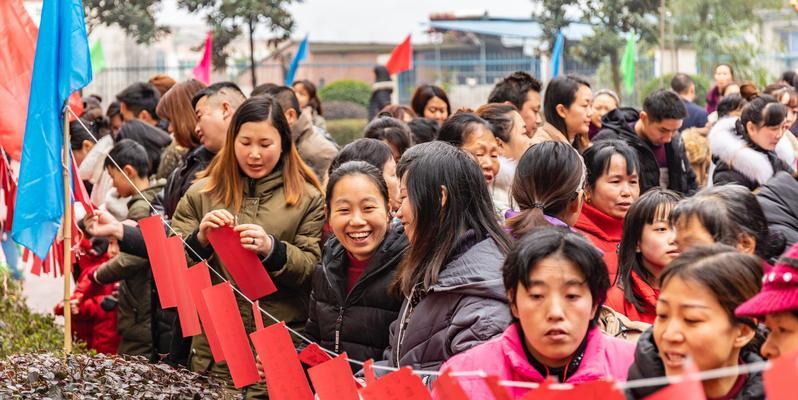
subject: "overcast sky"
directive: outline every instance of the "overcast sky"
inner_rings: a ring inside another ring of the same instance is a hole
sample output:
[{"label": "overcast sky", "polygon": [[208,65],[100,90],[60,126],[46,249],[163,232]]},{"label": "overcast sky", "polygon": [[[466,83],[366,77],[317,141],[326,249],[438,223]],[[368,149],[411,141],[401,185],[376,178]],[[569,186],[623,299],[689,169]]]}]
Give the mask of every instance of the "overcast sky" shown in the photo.
[{"label": "overcast sky", "polygon": [[[413,42],[426,42],[423,23],[428,21],[430,13],[449,12],[468,12],[481,13],[488,10],[489,15],[495,17],[529,18],[535,5],[532,0],[458,0],[442,1],[420,0],[383,1],[375,0],[306,0],[291,6],[290,10],[296,21],[295,37],[301,37],[308,33],[312,41],[361,41],[394,43],[402,41],[408,33],[413,33]],[[194,16],[188,16],[177,9],[175,0],[164,0],[165,5],[157,17],[163,22],[174,21],[178,18],[201,18]]]}]

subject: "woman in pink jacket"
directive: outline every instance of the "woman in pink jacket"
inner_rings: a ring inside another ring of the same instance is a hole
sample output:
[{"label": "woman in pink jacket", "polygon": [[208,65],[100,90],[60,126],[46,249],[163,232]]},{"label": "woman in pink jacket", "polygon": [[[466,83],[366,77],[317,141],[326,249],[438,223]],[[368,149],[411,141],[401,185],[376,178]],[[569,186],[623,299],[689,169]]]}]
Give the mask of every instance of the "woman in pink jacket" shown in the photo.
[{"label": "woman in pink jacket", "polygon": [[[500,379],[539,383],[550,377],[561,382],[578,384],[603,379],[625,380],[634,356],[635,344],[603,335],[596,326],[597,312],[605,300],[610,284],[607,270],[601,255],[591,243],[578,234],[562,227],[546,227],[531,232],[518,242],[514,250],[508,256],[503,267],[503,277],[515,322],[503,334],[485,343],[453,357],[442,366],[441,371],[483,371]],[[487,386],[481,378],[463,377],[458,380],[471,399],[493,398]],[[522,397],[529,389],[506,387],[513,399]],[[434,398],[439,398],[438,393],[433,393]]]}]

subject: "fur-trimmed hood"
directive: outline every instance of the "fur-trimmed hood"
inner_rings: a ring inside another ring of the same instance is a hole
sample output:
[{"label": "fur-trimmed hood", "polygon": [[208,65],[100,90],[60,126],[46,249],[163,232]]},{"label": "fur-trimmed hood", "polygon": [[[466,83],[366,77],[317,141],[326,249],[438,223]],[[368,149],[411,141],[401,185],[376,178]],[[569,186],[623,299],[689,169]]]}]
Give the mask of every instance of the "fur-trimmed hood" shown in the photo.
[{"label": "fur-trimmed hood", "polygon": [[[736,131],[736,123],[739,118],[727,117],[719,120],[711,129],[709,135],[710,146],[712,154],[735,170],[762,185],[776,173],[766,153],[756,150],[749,145],[746,140],[738,135]],[[774,152],[779,159],[791,167],[795,165],[795,156],[786,135],[779,142]]]}]

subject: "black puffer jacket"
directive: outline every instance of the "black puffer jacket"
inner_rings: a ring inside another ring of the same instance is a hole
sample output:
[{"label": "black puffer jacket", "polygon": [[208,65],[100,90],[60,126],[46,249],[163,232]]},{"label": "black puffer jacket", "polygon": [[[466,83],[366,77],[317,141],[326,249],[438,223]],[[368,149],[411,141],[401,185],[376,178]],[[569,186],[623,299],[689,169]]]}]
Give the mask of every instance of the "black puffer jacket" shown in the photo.
[{"label": "black puffer jacket", "polygon": [[390,324],[397,318],[402,299],[390,295],[388,288],[394,277],[394,273],[409,244],[401,224],[395,224],[388,231],[380,247],[373,256],[368,266],[356,283],[351,292],[347,293],[348,273],[348,259],[345,248],[334,235],[326,242],[320,262],[313,275],[308,319],[305,330],[306,335],[324,347],[340,353],[345,351],[350,358],[361,360],[374,359],[379,360],[388,344],[388,333]]},{"label": "black puffer jacket", "polygon": [[[417,369],[437,371],[443,362],[455,355],[482,343],[503,332],[512,321],[502,278],[502,266],[505,256],[492,239],[485,239],[468,247],[462,254],[448,263],[440,273],[437,283],[433,284],[408,316],[410,301],[404,301],[397,321],[391,325],[390,346],[385,353],[382,365],[407,366]],[[401,321],[409,319],[406,324]],[[417,287],[414,292],[422,289]]]},{"label": "black puffer jacket", "polygon": [[[593,142],[612,139],[622,140],[636,150],[640,163],[640,195],[652,188],[660,185],[660,169],[650,144],[639,136],[631,127],[639,118],[639,112],[632,108],[618,108],[605,115],[602,119],[602,129],[592,138]],[[675,134],[670,143],[665,144],[668,168],[668,189],[687,195],[691,195],[698,190],[695,174],[686,156],[680,134]]]},{"label": "black puffer jacket", "polygon": [[[658,350],[653,338],[653,327],[640,335],[635,353],[635,360],[629,370],[628,380],[633,380],[665,376],[665,369]],[[748,374],[743,389],[735,400],[754,400],[765,399],[765,392],[761,372]],[[630,389],[626,390],[626,399],[637,400],[648,397],[661,389],[665,386],[663,386]],[[747,364],[764,360],[756,352],[744,350],[740,356],[742,362]]]},{"label": "black puffer jacket", "polygon": [[760,187],[760,191],[756,196],[762,208],[768,223],[771,232],[778,232],[785,238],[787,248],[798,241],[798,180],[786,172],[779,172],[764,185]]}]

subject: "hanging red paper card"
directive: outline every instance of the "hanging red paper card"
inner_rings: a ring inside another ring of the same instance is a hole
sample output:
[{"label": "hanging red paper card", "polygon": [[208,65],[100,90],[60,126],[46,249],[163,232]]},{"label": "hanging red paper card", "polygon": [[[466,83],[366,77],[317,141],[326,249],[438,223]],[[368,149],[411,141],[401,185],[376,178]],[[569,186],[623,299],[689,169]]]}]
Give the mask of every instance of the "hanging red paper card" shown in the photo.
[{"label": "hanging red paper card", "polygon": [[260,378],[250,346],[249,342],[232,288],[228,281],[205,289],[202,292],[205,301],[224,355],[235,387],[239,388],[253,384],[258,382]]},{"label": "hanging red paper card", "polygon": [[309,369],[308,373],[318,396],[319,400],[359,400],[357,386],[347,359],[346,353]]},{"label": "hanging red paper card", "polygon": [[177,307],[177,299],[171,277],[167,250],[165,229],[160,215],[155,215],[139,220],[139,226],[146,245],[147,252],[156,286],[158,291],[159,299],[162,308],[168,308]]},{"label": "hanging red paper card", "polygon": [[645,400],[669,400],[673,399],[686,400],[706,400],[701,381],[697,379],[696,373],[697,371],[693,366],[685,375],[685,379],[680,382],[671,384],[668,386],[645,398]]},{"label": "hanging red paper card", "polygon": [[260,310],[259,304],[259,300],[255,300],[252,304],[253,317],[256,329],[256,330],[260,330],[264,328],[264,323],[262,314]]},{"label": "hanging red paper card", "polygon": [[369,385],[360,391],[364,400],[431,400],[431,396],[425,385],[418,376],[414,375],[409,368],[402,368],[399,370],[391,373],[381,378],[374,383]]},{"label": "hanging red paper card", "polygon": [[322,350],[320,346],[316,343],[312,343],[304,348],[299,354],[299,358],[301,362],[310,367],[312,367],[327,361],[331,360],[332,358],[329,354]]},{"label": "hanging red paper card", "polygon": [[499,384],[500,380],[497,376],[489,376],[484,378],[484,383],[487,385],[495,400],[512,400],[512,398],[505,387]]},{"label": "hanging red paper card", "polygon": [[444,373],[435,380],[433,386],[438,398],[442,400],[468,400],[468,396],[458,382],[457,378],[453,377],[448,373]]},{"label": "hanging red paper card", "polygon": [[220,362],[225,360],[224,355],[219,342],[213,322],[201,291],[212,286],[208,264],[204,261],[189,268],[187,274],[187,281],[191,291],[192,298],[195,304],[208,342],[215,362]]},{"label": "hanging red paper card", "polygon": [[377,380],[375,374],[373,370],[373,361],[374,360],[370,359],[365,361],[363,366],[366,384],[367,385],[369,385],[376,382]]},{"label": "hanging red paper card", "polygon": [[795,384],[798,379],[798,351],[781,357],[774,360],[770,369],[764,372],[764,382],[766,394],[769,400],[778,400],[795,399]]},{"label": "hanging red paper card", "polygon": [[592,382],[575,385],[573,389],[569,395],[563,398],[571,399],[594,400],[624,400],[624,393],[617,387],[615,382],[609,381],[594,381]]},{"label": "hanging red paper card", "polygon": [[234,231],[230,225],[208,231],[207,237],[225,267],[231,274],[235,283],[245,296],[250,299],[258,299],[278,291],[256,253],[246,249],[241,245],[239,233]]},{"label": "hanging red paper card", "polygon": [[285,321],[258,330],[250,335],[263,368],[266,378],[269,397],[273,399],[284,400],[313,400],[314,396],[310,388],[289,333],[285,328]]},{"label": "hanging red paper card", "polygon": [[200,322],[197,315],[197,310],[192,296],[191,289],[187,281],[188,269],[182,241],[179,236],[174,236],[167,239],[167,249],[170,259],[170,266],[171,280],[174,286],[173,289],[176,296],[178,316],[184,338],[197,335],[201,333]]}]

